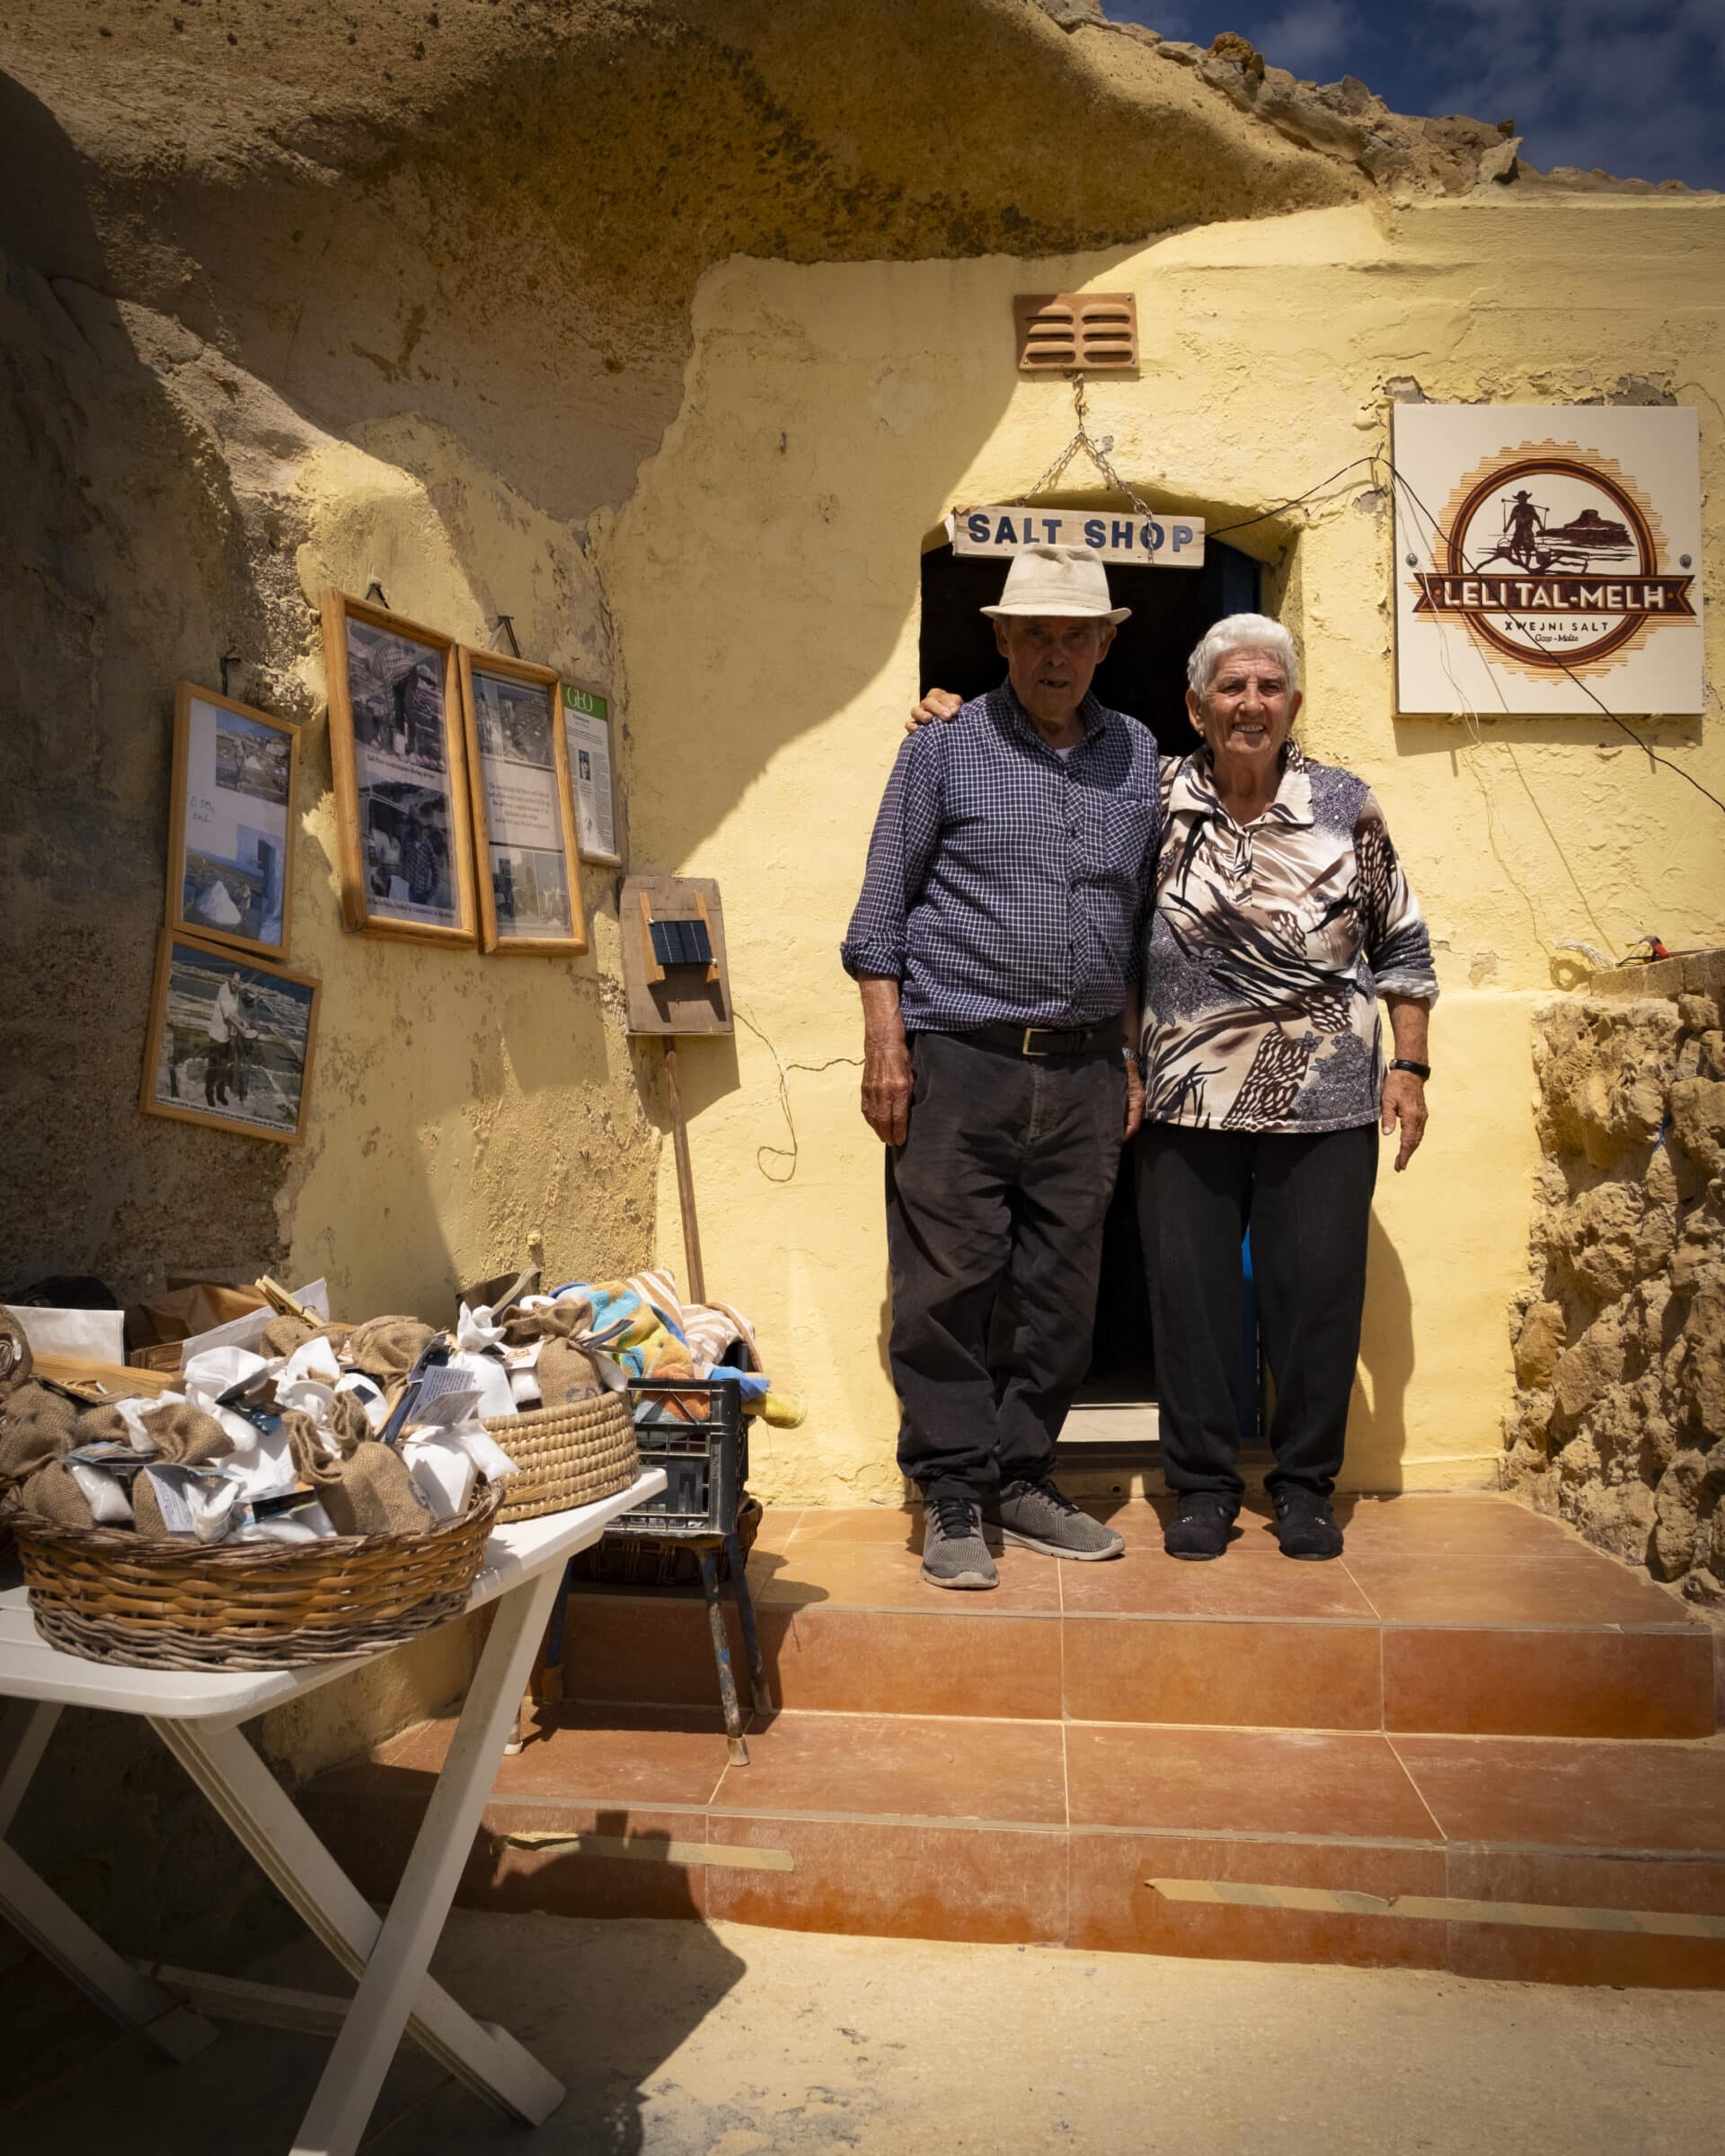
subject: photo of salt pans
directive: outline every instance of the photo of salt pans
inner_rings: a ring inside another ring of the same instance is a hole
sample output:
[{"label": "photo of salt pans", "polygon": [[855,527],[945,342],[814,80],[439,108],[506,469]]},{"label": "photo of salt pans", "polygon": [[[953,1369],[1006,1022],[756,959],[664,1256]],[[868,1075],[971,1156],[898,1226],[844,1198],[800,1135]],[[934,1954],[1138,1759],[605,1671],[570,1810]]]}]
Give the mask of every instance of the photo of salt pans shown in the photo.
[{"label": "photo of salt pans", "polygon": [[217,933],[278,948],[284,943],[282,906],[287,852],[290,743],[285,734],[193,695],[187,743],[185,820],[181,911],[184,921]]},{"label": "photo of salt pans", "polygon": [[295,1133],[300,1122],[314,989],[309,985],[176,941],[171,946],[164,1009],[155,1055],[152,1099],[162,1108],[194,1110],[200,1118],[279,1134]]},{"label": "photo of salt pans", "polygon": [[475,665],[472,678],[492,886],[499,938],[568,935],[571,926],[570,897],[553,742],[552,695],[544,685],[482,671]]}]

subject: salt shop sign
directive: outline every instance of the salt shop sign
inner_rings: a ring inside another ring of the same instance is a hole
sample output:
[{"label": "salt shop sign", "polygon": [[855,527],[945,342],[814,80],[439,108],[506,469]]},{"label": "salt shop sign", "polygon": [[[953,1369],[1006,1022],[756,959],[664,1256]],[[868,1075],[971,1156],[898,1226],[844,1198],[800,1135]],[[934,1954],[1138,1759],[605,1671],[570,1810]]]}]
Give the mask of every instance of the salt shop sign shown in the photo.
[{"label": "salt shop sign", "polygon": [[945,522],[956,555],[1013,555],[1032,546],[1055,545],[1087,550],[1102,561],[1129,566],[1197,569],[1204,565],[1205,520],[1181,512],[1154,516],[1079,510],[1057,510],[1007,505],[951,512]]}]

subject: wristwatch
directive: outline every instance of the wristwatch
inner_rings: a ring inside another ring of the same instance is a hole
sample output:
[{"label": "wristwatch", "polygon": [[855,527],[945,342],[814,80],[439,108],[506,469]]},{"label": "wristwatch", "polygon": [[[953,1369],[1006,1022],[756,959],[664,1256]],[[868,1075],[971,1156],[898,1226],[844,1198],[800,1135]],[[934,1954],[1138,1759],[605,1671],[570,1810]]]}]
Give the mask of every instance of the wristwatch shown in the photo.
[{"label": "wristwatch", "polygon": [[1407,1072],[1420,1078],[1422,1082],[1429,1079],[1431,1073],[1430,1065],[1423,1063],[1405,1058],[1396,1058],[1392,1060],[1388,1067],[1393,1070]]}]

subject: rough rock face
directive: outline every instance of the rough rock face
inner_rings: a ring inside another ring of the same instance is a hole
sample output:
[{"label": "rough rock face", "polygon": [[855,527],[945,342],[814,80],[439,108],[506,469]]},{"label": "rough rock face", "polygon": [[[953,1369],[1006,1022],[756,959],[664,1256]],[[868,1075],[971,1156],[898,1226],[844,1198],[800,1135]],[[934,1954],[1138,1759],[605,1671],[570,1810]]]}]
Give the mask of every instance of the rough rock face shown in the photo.
[{"label": "rough rock face", "polygon": [[1542,1164],[1531,1241],[1532,1277],[1511,1318],[1518,1394],[1506,1426],[1508,1485],[1621,1558],[1647,1565],[1654,1577],[1725,1622],[1725,951],[1595,977],[1592,994],[1546,1007],[1535,1026]]}]

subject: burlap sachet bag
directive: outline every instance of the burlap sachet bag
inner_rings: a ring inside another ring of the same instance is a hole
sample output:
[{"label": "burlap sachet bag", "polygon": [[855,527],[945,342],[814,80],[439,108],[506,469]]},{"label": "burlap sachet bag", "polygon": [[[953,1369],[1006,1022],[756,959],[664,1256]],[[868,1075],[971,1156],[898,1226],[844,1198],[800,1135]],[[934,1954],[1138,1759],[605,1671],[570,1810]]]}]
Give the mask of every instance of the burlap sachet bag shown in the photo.
[{"label": "burlap sachet bag", "polygon": [[534,1369],[544,1407],[560,1406],[597,1397],[606,1391],[592,1357],[568,1339],[556,1337],[544,1341]]},{"label": "burlap sachet bag", "polygon": [[434,1329],[410,1316],[387,1316],[373,1319],[353,1329],[340,1350],[340,1360],[347,1366],[357,1369],[381,1383],[406,1376],[436,1336]]},{"label": "burlap sachet bag", "polygon": [[309,1340],[321,1338],[329,1339],[339,1355],[354,1329],[348,1325],[335,1321],[314,1327],[287,1312],[275,1316],[261,1335],[261,1352],[268,1357],[287,1357]]},{"label": "burlap sachet bag", "polygon": [[22,1509],[61,1525],[89,1527],[93,1524],[93,1507],[66,1465],[57,1458],[38,1468],[23,1484],[18,1499]]},{"label": "burlap sachet bag", "polygon": [[587,1298],[572,1296],[554,1303],[509,1313],[504,1321],[503,1339],[506,1346],[523,1347],[538,1340],[570,1339],[590,1330],[593,1315],[592,1304]]},{"label": "burlap sachet bag", "polygon": [[[144,1417],[145,1427],[156,1445],[155,1460],[164,1465],[200,1466],[213,1463],[233,1450],[233,1441],[222,1425],[209,1414],[189,1402],[170,1403]],[[131,1491],[134,1522],[138,1533],[157,1539],[169,1533],[162,1516],[158,1499],[146,1471],[134,1476]]]},{"label": "burlap sachet bag", "polygon": [[13,1387],[4,1396],[4,1412],[0,1414],[0,1482],[21,1481],[71,1449],[81,1410],[75,1402],[36,1381],[28,1380]]},{"label": "burlap sachet bag", "polygon": [[295,1410],[283,1418],[296,1472],[314,1490],[338,1535],[365,1535],[425,1532],[436,1524],[434,1515],[416,1493],[406,1462],[396,1450],[367,1436],[336,1460],[324,1452],[310,1418]]}]

